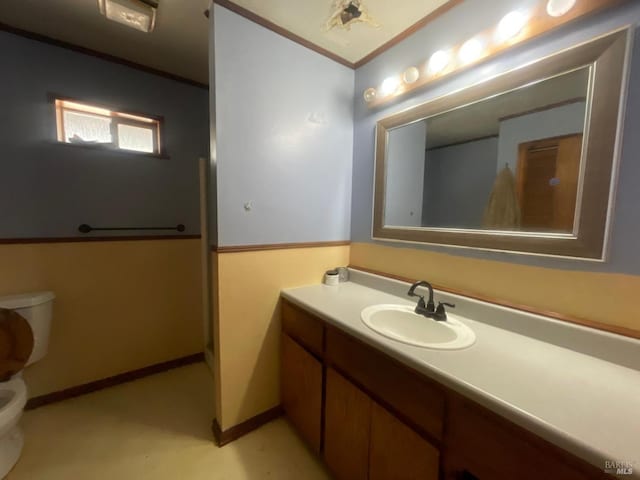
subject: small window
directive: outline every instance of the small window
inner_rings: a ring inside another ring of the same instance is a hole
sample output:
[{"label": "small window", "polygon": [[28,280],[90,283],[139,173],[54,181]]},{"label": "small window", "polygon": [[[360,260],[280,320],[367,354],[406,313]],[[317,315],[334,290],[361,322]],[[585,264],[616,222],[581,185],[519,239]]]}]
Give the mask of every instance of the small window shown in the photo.
[{"label": "small window", "polygon": [[58,141],[71,144],[97,146],[130,151],[153,154],[160,154],[160,120],[121,112],[117,112],[102,108],[67,100],[55,99],[57,120]]}]

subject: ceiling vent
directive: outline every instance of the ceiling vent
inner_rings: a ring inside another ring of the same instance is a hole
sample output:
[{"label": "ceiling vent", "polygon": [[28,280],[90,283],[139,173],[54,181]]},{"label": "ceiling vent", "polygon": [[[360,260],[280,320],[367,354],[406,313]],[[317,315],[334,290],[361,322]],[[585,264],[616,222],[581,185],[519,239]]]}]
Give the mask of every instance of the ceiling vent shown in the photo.
[{"label": "ceiling vent", "polygon": [[158,0],[98,0],[100,12],[109,19],[114,21],[144,32],[150,32],[154,29],[158,4]]}]

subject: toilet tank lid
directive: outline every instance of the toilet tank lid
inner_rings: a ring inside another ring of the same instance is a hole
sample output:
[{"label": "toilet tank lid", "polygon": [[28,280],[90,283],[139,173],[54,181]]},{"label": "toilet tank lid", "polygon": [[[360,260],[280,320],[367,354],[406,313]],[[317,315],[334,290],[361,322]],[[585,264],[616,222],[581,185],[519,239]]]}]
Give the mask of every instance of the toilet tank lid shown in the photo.
[{"label": "toilet tank lid", "polygon": [[0,308],[11,309],[16,309],[36,306],[53,300],[55,297],[54,293],[49,291],[45,291],[41,292],[37,292],[4,296],[0,297]]}]

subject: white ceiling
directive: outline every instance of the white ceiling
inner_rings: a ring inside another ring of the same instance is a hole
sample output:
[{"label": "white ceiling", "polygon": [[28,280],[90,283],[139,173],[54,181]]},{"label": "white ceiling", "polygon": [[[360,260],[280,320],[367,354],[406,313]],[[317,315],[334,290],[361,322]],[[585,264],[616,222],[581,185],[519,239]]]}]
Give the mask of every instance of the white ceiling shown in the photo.
[{"label": "white ceiling", "polygon": [[106,19],[99,12],[97,0],[0,0],[0,22],[18,28],[94,50],[203,83],[208,85],[208,21],[203,12],[209,7],[209,0],[160,0],[155,30],[150,33],[144,33]]},{"label": "white ceiling", "polygon": [[[208,85],[208,22],[203,13],[209,6],[209,0],[160,0],[155,30],[151,33],[143,33],[108,20],[100,14],[96,0],[0,0],[0,23],[124,59]],[[333,13],[343,0],[232,0],[235,4],[261,17],[350,62],[355,63],[450,0],[358,0],[377,26],[363,22],[351,24],[349,29],[339,28],[327,30],[326,23]]]},{"label": "white ceiling", "polygon": [[343,0],[305,0],[301,1],[291,0],[231,0],[236,4],[333,53],[350,62],[355,63],[449,1],[447,0],[359,0],[367,13],[379,26],[374,26],[366,22],[353,23],[349,29],[337,28],[327,31],[326,22],[336,10],[336,5],[343,4]]}]

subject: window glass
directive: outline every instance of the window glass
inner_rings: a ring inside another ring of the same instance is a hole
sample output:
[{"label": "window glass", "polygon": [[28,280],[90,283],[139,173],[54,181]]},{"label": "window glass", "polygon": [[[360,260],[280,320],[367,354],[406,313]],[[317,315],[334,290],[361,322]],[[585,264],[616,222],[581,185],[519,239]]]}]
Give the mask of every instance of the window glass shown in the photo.
[{"label": "window glass", "polygon": [[144,117],[136,114],[114,111],[99,107],[68,100],[55,99],[57,118],[58,141],[67,143],[83,145],[99,145],[105,147],[143,153],[161,153],[159,140],[160,130],[160,119]]},{"label": "window glass", "polygon": [[111,118],[67,110],[64,113],[64,124],[65,140],[70,143],[112,143],[111,126]]},{"label": "window glass", "polygon": [[142,152],[153,153],[154,149],[154,137],[152,128],[135,126],[124,124],[118,124],[118,135],[119,147],[123,149],[138,151]]}]

